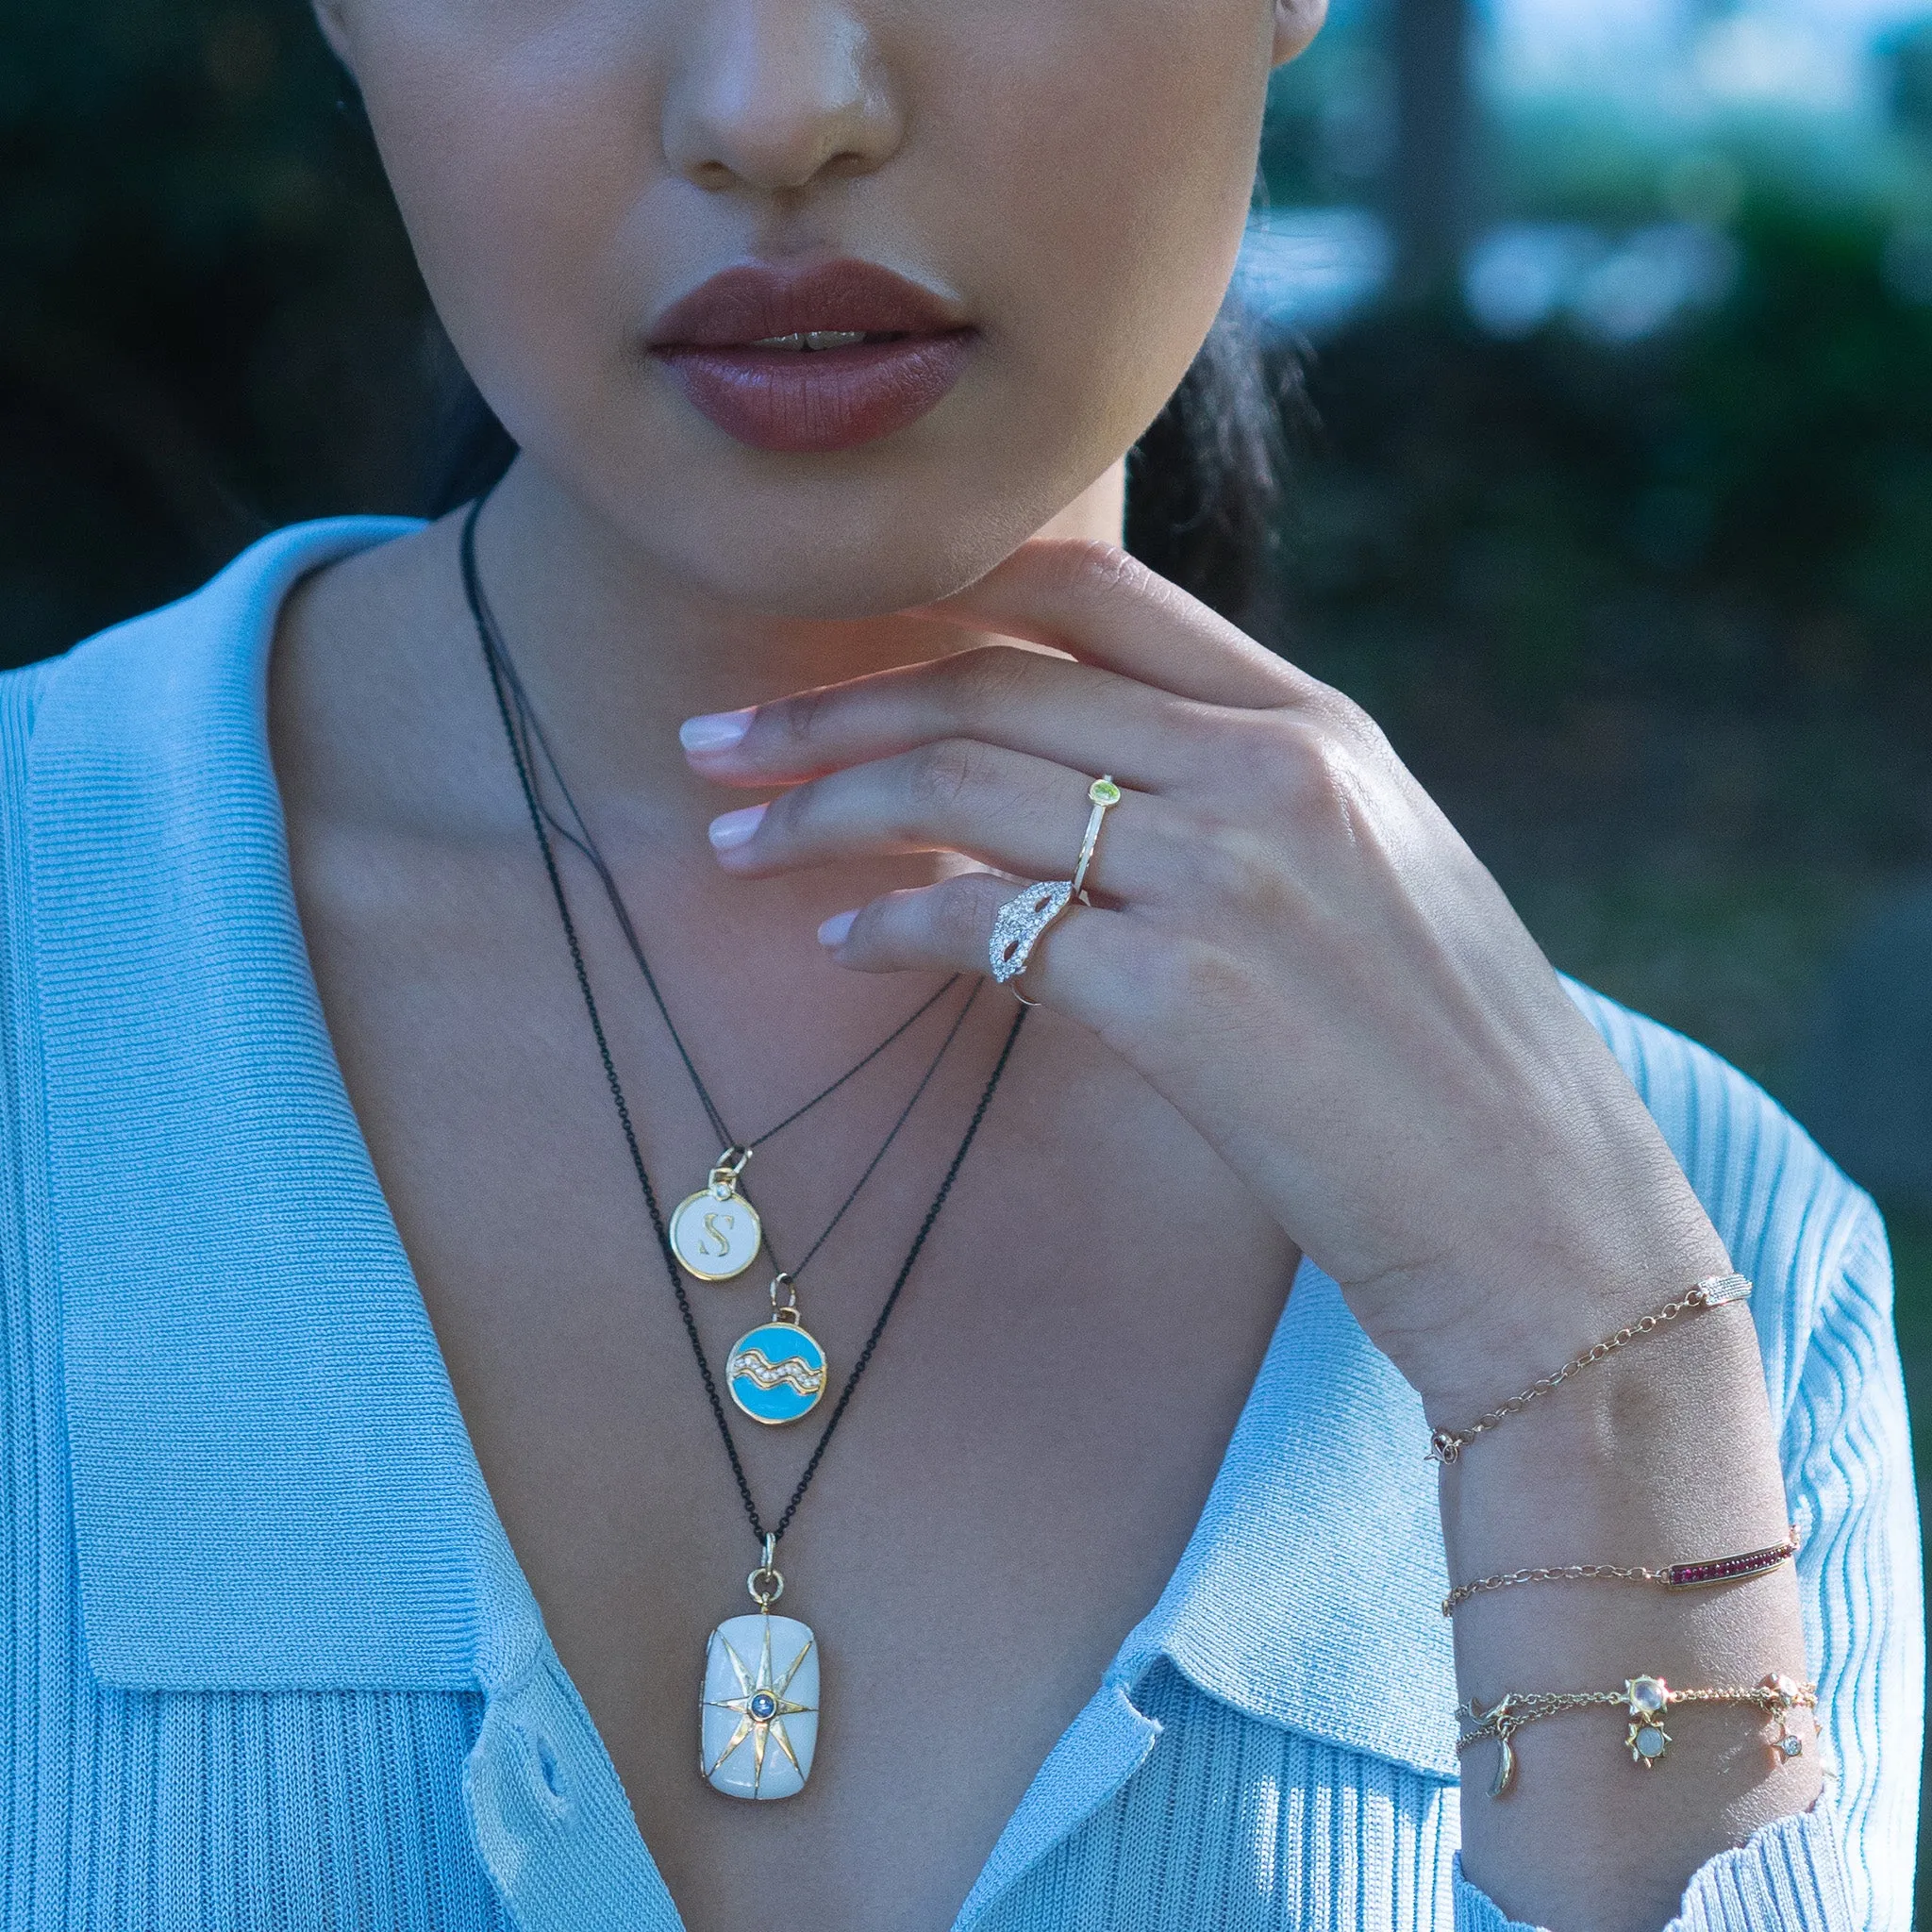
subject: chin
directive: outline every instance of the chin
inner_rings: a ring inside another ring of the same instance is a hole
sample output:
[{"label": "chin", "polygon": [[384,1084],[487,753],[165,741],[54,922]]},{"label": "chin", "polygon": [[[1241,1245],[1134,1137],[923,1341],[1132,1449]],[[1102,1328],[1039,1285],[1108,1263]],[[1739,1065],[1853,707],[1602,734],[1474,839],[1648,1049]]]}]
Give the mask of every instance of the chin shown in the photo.
[{"label": "chin", "polygon": [[857,465],[787,477],[732,475],[733,468],[686,475],[684,488],[670,497],[662,469],[598,490],[604,513],[654,571],[712,603],[770,616],[814,620],[858,620],[925,605],[958,591],[987,574],[1040,529],[1083,486],[1074,478],[1045,480],[1005,474],[975,480],[956,468],[900,462],[885,476],[854,475]]},{"label": "chin", "polygon": [[936,602],[974,583],[1041,529],[1107,470],[1142,425],[1115,393],[1081,408],[1076,384],[1036,384],[1024,394],[969,381],[924,418],[879,441],[827,454],[776,454],[736,441],[701,418],[666,384],[626,373],[623,384],[572,392],[561,383],[546,394],[504,384],[491,401],[551,487],[593,514],[619,553],[673,593],[758,615],[807,620],[861,620]]},{"label": "chin", "polygon": [[714,546],[698,546],[689,553],[664,556],[664,562],[708,602],[766,616],[808,620],[858,621],[929,604],[960,591],[995,567],[1031,533],[1022,528],[1008,542],[989,541],[983,548],[936,544],[909,550],[901,532],[851,532],[837,544],[772,542],[761,555],[728,554]]}]

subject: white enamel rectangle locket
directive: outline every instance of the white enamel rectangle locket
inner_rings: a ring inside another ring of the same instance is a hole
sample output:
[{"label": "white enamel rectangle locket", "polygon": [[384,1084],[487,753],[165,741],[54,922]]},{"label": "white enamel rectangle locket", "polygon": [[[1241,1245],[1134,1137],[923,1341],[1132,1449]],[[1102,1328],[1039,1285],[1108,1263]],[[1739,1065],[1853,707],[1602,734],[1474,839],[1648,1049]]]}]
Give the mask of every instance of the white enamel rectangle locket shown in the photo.
[{"label": "white enamel rectangle locket", "polygon": [[797,1620],[766,1612],[728,1618],[709,1637],[701,1706],[701,1771],[714,1790],[743,1799],[769,1800],[796,1795],[809,1776],[815,1749],[819,1711],[819,1657],[812,1628]]}]

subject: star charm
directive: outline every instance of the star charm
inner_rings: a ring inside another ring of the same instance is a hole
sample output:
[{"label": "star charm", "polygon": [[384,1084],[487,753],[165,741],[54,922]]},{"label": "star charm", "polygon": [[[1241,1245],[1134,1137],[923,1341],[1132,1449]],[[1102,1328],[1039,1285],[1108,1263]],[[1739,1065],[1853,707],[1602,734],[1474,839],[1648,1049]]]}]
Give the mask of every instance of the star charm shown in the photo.
[{"label": "star charm", "polygon": [[1653,1768],[1665,1755],[1672,1740],[1659,1719],[1656,1717],[1640,1718],[1629,1725],[1626,1736],[1626,1745],[1634,1761],[1646,1770]]},{"label": "star charm", "polygon": [[815,1714],[815,1707],[793,1700],[787,1694],[814,1645],[809,1639],[781,1674],[774,1673],[769,1618],[763,1618],[761,1641],[755,1665],[749,1665],[721,1629],[713,1638],[727,1659],[737,1682],[737,1696],[705,1699],[705,1707],[735,1713],[739,1720],[727,1741],[705,1769],[707,1779],[713,1778],[724,1762],[749,1739],[753,1755],[752,1796],[759,1796],[768,1751],[775,1745],[802,1782],[806,1774],[784,1724],[786,1718]]}]

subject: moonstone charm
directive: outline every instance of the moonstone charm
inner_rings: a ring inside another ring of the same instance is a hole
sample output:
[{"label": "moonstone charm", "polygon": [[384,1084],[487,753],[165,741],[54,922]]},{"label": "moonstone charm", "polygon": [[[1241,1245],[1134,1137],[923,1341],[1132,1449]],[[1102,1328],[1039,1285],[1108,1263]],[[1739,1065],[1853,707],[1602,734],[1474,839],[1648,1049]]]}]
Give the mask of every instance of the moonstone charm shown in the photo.
[{"label": "moonstone charm", "polygon": [[1672,1740],[1659,1720],[1635,1722],[1627,1728],[1626,1744],[1634,1761],[1646,1770],[1654,1767],[1665,1755]]},{"label": "moonstone charm", "polygon": [[1660,1761],[1673,1741],[1662,1722],[1673,1699],[1666,1679],[1644,1675],[1626,1680],[1624,1700],[1632,1719],[1626,1734],[1626,1744],[1634,1762],[1648,1771]]},{"label": "moonstone charm", "polygon": [[819,1659],[812,1629],[795,1619],[761,1613],[729,1618],[710,1633],[701,1707],[701,1772],[714,1790],[738,1799],[771,1800],[792,1796],[804,1788],[813,1762],[819,1709]]},{"label": "moonstone charm", "polygon": [[1659,1716],[1668,1708],[1671,1699],[1670,1690],[1666,1681],[1660,1678],[1645,1675],[1626,1680],[1624,1701],[1632,1717],[1638,1719]]},{"label": "moonstone charm", "polygon": [[1779,1724],[1779,1734],[1770,1746],[1775,1757],[1786,1760],[1795,1759],[1804,1754],[1803,1737],[1793,1729],[1791,1713],[1796,1708],[1808,1704],[1807,1690],[1786,1674],[1774,1673],[1762,1679],[1762,1688],[1771,1691],[1777,1701],[1776,1714]]}]

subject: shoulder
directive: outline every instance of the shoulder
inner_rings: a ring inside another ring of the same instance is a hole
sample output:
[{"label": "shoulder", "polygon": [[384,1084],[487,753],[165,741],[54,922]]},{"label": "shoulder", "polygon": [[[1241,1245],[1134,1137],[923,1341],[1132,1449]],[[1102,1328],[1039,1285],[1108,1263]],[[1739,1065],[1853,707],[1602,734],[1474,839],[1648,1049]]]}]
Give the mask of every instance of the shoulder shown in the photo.
[{"label": "shoulder", "polygon": [[238,743],[263,716],[267,656],[281,606],[299,580],[325,565],[421,527],[414,520],[356,515],[288,525],[257,541],[190,594],[97,632],[57,658],[0,675],[0,839],[20,849],[37,822],[45,834],[114,811],[116,795],[163,783],[169,771],[208,757],[208,728],[225,719],[242,726]]},{"label": "shoulder", "polygon": [[299,580],[326,565],[422,527],[416,520],[383,516],[344,516],[286,525],[257,540],[199,587],[178,599],[123,621],[77,643],[62,656],[9,675],[34,679],[50,705],[148,699],[152,682],[175,691],[200,670],[259,670],[258,646],[271,635],[281,605]]},{"label": "shoulder", "polygon": [[[419,527],[407,519],[353,516],[291,525],[258,540],[190,595],[107,628],[55,658],[0,675],[0,1003],[16,1036],[45,1002],[48,956],[89,929],[96,945],[125,945],[142,883],[163,869],[193,819],[252,783],[261,810],[276,811],[266,747],[266,667],[279,611],[291,588],[311,571]],[[76,907],[102,915],[92,926],[74,916]]]},{"label": "shoulder", "polygon": [[332,562],[419,529],[418,520],[386,516],[344,516],[286,525],[257,540],[192,592],[96,632],[58,657],[0,674],[0,767],[18,770],[45,716],[144,708],[165,692],[178,692],[197,670],[234,673],[245,687],[262,654],[256,648],[272,631],[282,602],[300,579]]},{"label": "shoulder", "polygon": [[1574,1001],[1596,1027],[1629,1076],[1729,1249],[1735,1266],[1755,1283],[1753,1306],[1775,1413],[1789,1417],[1814,1341],[1854,1321],[1884,1329],[1890,1345],[1890,1274],[1882,1223],[1871,1197],[1838,1168],[1796,1121],[1756,1083],[1704,1046],[1574,982],[1564,982]]}]

